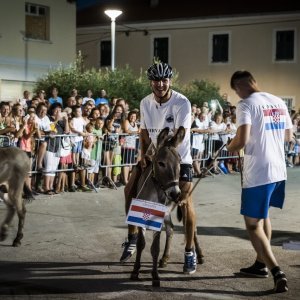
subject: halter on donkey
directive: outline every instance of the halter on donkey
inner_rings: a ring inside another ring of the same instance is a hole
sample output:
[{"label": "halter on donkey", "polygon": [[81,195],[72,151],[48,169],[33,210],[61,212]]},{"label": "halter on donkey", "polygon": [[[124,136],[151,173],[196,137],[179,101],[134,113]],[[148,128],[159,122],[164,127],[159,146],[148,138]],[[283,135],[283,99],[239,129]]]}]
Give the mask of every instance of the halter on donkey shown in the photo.
[{"label": "halter on donkey", "polygon": [[[176,148],[183,141],[185,134],[185,129],[181,126],[175,135],[170,138],[169,133],[169,127],[162,130],[157,139],[157,148],[153,150],[155,154],[147,155],[150,162],[144,172],[142,173],[137,185],[137,198],[163,204],[169,207],[168,211],[165,216],[164,222],[166,227],[167,240],[163,257],[160,263],[161,267],[166,265],[162,261],[166,262],[169,256],[170,248],[170,244],[173,232],[173,225],[171,219],[171,210],[177,205],[180,194],[179,182],[180,168],[180,157]],[[153,234],[153,241],[151,247],[151,253],[153,261],[152,272],[152,286],[160,286],[160,280],[158,272],[158,260],[160,248],[160,232],[156,230]],[[138,280],[139,272],[141,265],[141,256],[142,252],[145,247],[145,230],[139,227],[138,232],[137,248],[136,259],[133,270],[131,274],[131,279]]]}]

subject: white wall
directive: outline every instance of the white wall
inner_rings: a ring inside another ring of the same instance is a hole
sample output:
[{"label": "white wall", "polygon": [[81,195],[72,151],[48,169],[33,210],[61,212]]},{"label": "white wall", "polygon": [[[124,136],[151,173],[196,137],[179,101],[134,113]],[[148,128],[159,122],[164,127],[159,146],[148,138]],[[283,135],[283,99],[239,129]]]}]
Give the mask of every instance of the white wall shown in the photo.
[{"label": "white wall", "polygon": [[33,82],[47,72],[51,66],[56,66],[60,63],[65,64],[69,64],[74,61],[76,54],[76,4],[71,4],[64,0],[57,1],[45,0],[27,1],[30,3],[38,4],[50,7],[50,41],[45,41],[29,40],[24,38],[25,26],[25,0],[10,0],[8,1],[0,1],[0,100],[2,100],[21,97],[20,92],[25,87],[32,89]]},{"label": "white wall", "polygon": [[[128,27],[124,27],[117,24],[116,41],[116,67],[124,67],[127,63],[137,74],[141,69],[146,70],[151,63],[151,51],[153,38],[159,36],[169,37],[170,43],[170,58],[169,62],[179,73],[179,79],[183,84],[195,79],[208,79],[217,83],[220,87],[220,93],[228,93],[230,99],[234,104],[239,100],[233,91],[231,91],[229,83],[231,75],[237,70],[246,69],[254,74],[262,90],[270,92],[280,96],[292,96],[295,100],[294,107],[300,108],[300,13],[296,14],[291,14],[213,19],[136,24],[126,24]],[[101,40],[110,39],[110,29],[108,21],[108,26],[85,28],[77,28],[77,50],[81,50],[87,66],[99,67],[100,57],[99,45]],[[273,61],[273,38],[275,29],[296,29],[296,62],[278,63]],[[230,64],[211,64],[209,58],[209,37],[212,32],[229,32],[231,40]],[[129,28],[141,29],[135,32],[130,32],[129,37],[124,33]],[[143,29],[148,29],[149,35],[144,35]]]}]

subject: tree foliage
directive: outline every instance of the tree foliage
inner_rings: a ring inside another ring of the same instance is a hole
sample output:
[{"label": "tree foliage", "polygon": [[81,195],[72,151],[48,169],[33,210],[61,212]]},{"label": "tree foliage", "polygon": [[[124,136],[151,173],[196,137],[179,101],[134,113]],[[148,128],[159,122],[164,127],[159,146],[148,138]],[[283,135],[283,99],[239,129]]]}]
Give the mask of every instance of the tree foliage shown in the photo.
[{"label": "tree foliage", "polygon": [[[141,70],[138,77],[128,65],[122,69],[116,69],[112,72],[109,68],[96,70],[95,68],[89,69],[85,69],[83,59],[80,53],[79,53],[74,63],[68,66],[61,65],[54,69],[50,69],[48,73],[38,80],[36,85],[34,91],[45,90],[49,98],[51,95],[51,90],[54,86],[58,88],[60,96],[66,101],[70,94],[72,89],[75,87],[80,95],[85,96],[88,89],[93,90],[93,97],[96,98],[100,95],[100,89],[106,90],[109,98],[114,97],[119,97],[127,100],[131,108],[139,108],[139,103],[145,96],[151,92],[149,81],[147,78],[145,70]],[[221,99],[219,92],[219,88],[215,83],[204,80],[195,80],[188,84],[183,86],[178,83],[179,74],[175,72],[174,77],[172,81],[174,89],[186,95],[191,102],[201,106],[204,101],[208,101],[212,99]]]}]

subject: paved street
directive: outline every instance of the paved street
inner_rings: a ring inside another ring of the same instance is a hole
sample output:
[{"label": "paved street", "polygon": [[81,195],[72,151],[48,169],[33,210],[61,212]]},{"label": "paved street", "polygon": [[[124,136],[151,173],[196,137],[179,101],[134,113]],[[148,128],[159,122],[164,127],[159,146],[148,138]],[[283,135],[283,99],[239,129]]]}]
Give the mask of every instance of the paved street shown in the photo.
[{"label": "paved street", "polygon": [[[253,263],[255,256],[244,228],[243,220],[239,213],[240,199],[240,175],[219,175],[214,178],[204,178],[194,191],[194,200],[197,213],[198,233],[205,256],[205,263],[198,266],[197,272],[190,276],[182,274],[184,242],[181,225],[174,219],[176,233],[173,242],[172,256],[169,266],[161,271],[161,288],[151,288],[151,260],[150,251],[151,231],[147,232],[147,244],[144,252],[141,281],[135,282],[129,279],[133,264],[133,260],[122,265],[118,262],[122,250],[121,245],[126,235],[123,188],[117,190],[101,189],[99,193],[68,193],[52,196],[38,196],[36,200],[27,205],[27,216],[22,247],[14,248],[10,246],[16,233],[16,216],[9,231],[9,235],[6,241],[0,243],[0,299],[163,299],[283,299],[300,299],[300,251],[282,249],[285,242],[300,240],[300,223],[299,219],[300,203],[299,189],[300,167],[288,169],[289,178],[287,185],[286,205],[283,210],[271,209],[273,232],[272,245],[276,256],[287,276],[290,290],[284,294],[272,294],[273,282],[271,277],[266,279],[246,278],[235,274],[242,267],[248,266]],[[5,206],[0,202],[0,220],[4,218]],[[163,232],[162,245],[165,236]]]}]

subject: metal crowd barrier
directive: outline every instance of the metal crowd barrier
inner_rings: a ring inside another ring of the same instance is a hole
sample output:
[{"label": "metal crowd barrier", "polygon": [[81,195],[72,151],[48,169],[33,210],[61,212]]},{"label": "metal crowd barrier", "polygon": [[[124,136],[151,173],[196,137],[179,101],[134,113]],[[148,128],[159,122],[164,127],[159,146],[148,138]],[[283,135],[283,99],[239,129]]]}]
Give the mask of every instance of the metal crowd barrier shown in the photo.
[{"label": "metal crowd barrier", "polygon": [[13,145],[13,141],[12,137],[4,135],[0,135],[0,148],[7,147],[11,147]]},{"label": "metal crowd barrier", "polygon": [[[79,169],[86,169],[88,173],[93,171],[95,164],[99,166],[99,172],[104,169],[104,174],[101,181],[106,180],[116,189],[115,183],[110,179],[114,176],[118,176],[122,173],[122,168],[130,168],[138,163],[140,156],[139,135],[135,134],[123,134],[106,134],[99,136],[92,134],[89,136],[94,136],[95,142],[93,149],[95,146],[98,150],[96,159],[86,159],[84,164],[81,164]],[[35,140],[36,145],[32,157],[32,166],[31,175],[64,172],[72,172],[78,170],[78,166],[71,162],[55,169],[42,170],[38,168],[39,150],[46,141],[47,145],[46,150],[51,150],[55,157],[60,158],[65,156],[70,153],[75,140],[76,134],[62,135],[55,135],[51,134],[40,139]],[[192,161],[198,161],[202,163],[204,168],[216,151],[215,144],[212,139],[212,134],[205,134],[193,133],[191,136],[191,152],[197,143],[193,143],[197,140],[201,140],[197,147],[201,155],[197,157],[195,155]],[[220,153],[218,160],[224,160],[232,158],[238,158],[237,153],[229,153],[225,147]],[[0,147],[8,147],[13,145],[11,138],[7,136],[0,136]],[[224,144],[227,140],[226,134],[220,134],[220,139]],[[80,154],[82,162],[85,151],[83,150]],[[89,183],[93,185],[90,181]]]},{"label": "metal crowd barrier", "polygon": [[126,173],[123,169],[123,176],[127,176],[129,172],[131,167],[137,164],[139,160],[139,135],[135,134],[115,134],[109,133],[104,135],[103,134],[102,145],[102,153],[100,162],[100,166],[105,169],[105,175],[102,180],[102,182],[106,182],[110,185],[116,189],[116,185],[112,179],[112,177],[118,177],[122,172],[122,168],[126,168]]},{"label": "metal crowd barrier", "polygon": [[[215,137],[215,134],[207,134],[191,133],[192,149],[192,157],[193,155],[193,149],[195,145],[194,140],[200,137],[201,142],[196,149],[201,153],[201,156],[198,158],[193,157],[193,161],[198,161],[203,164],[203,168],[207,164],[208,164],[218,149],[223,145],[227,143],[228,137],[232,138],[233,136],[232,134],[224,133],[218,133],[218,139],[216,140],[212,138]],[[222,161],[228,159],[233,159],[238,158],[238,153],[232,153],[227,151],[225,146],[220,152],[217,158],[217,161]],[[225,174],[223,170],[219,166],[215,166],[221,174]],[[215,175],[211,172],[212,166],[208,173],[213,176]]]}]

